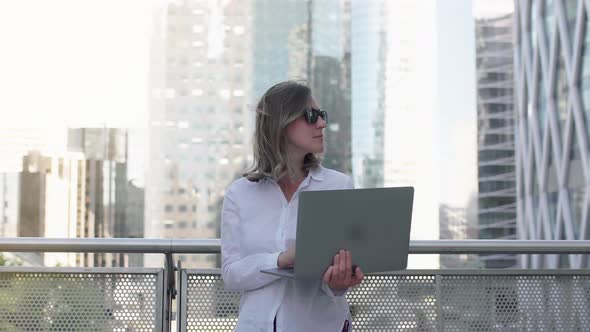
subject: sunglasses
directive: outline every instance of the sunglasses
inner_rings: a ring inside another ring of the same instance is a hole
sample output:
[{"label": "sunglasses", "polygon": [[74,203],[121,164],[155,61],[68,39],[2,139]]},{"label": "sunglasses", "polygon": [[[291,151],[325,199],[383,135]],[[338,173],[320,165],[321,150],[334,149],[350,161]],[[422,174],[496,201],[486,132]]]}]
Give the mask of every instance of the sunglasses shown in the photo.
[{"label": "sunglasses", "polygon": [[328,120],[328,115],[326,111],[321,111],[320,109],[310,108],[311,109],[306,109],[304,112],[304,116],[306,120],[309,124],[315,124],[320,116],[327,124]]}]

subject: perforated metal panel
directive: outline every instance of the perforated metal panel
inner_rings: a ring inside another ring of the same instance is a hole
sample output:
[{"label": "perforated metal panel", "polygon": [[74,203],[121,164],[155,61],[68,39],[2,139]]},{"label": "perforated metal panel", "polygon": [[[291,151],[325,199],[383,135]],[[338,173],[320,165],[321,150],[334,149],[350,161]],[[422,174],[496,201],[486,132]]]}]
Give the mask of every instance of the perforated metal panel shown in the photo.
[{"label": "perforated metal panel", "polygon": [[590,276],[544,276],[447,276],[441,280],[442,292],[441,302],[443,307],[445,331],[590,331]]},{"label": "perforated metal panel", "polygon": [[[348,297],[355,331],[552,331],[590,331],[590,272],[536,271],[525,272],[519,271],[464,271],[407,271],[412,273],[367,276],[361,285],[349,292]],[[186,301],[180,314],[187,331],[232,331],[236,323],[239,306],[239,293],[225,291],[218,271],[183,270],[182,295]]]},{"label": "perforated metal panel", "polygon": [[207,273],[199,274],[182,271],[180,284],[183,288],[180,293],[186,304],[180,313],[182,326],[188,331],[233,331],[237,322],[239,306],[240,296],[239,292],[234,292],[225,290],[219,273]]},{"label": "perforated metal panel", "polygon": [[59,269],[54,269],[50,272],[30,272],[8,272],[0,269],[0,332],[29,331],[161,331],[162,273],[155,269],[150,273],[106,273],[103,268],[101,273],[89,273],[79,269],[77,273],[70,269],[63,269],[69,272],[59,272]]},{"label": "perforated metal panel", "polygon": [[436,275],[381,275],[379,276],[367,276],[363,283],[347,294],[353,320],[354,331],[436,331],[437,308],[436,304]]}]

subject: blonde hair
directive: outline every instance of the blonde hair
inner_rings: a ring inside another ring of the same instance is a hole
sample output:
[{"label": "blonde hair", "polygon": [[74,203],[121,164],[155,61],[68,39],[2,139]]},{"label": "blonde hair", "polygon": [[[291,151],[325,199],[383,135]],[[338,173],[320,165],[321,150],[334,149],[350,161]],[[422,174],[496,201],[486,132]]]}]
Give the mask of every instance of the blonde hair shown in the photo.
[{"label": "blonde hair", "polygon": [[[284,131],[287,126],[301,116],[304,109],[309,106],[311,95],[311,90],[305,81],[286,81],[273,86],[266,91],[258,103],[256,109],[255,129],[253,143],[253,165],[242,175],[249,180],[256,182],[266,178],[270,178],[277,181],[286,175],[294,178],[295,170],[286,149],[286,137]],[[304,157],[303,171],[308,171],[320,165],[320,157],[310,153]]]}]

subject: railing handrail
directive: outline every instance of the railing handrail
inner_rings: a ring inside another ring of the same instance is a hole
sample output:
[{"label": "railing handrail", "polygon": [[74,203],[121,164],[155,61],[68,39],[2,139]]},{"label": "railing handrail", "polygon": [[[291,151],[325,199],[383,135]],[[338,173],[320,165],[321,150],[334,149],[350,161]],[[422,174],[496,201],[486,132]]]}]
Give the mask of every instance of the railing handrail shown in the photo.
[{"label": "railing handrail", "polygon": [[[0,252],[80,252],[143,253],[184,254],[213,254],[220,253],[221,239],[188,239],[182,238],[160,239],[138,238],[57,238],[20,237],[16,238],[0,238]],[[590,254],[590,240],[412,240],[408,249],[410,254],[559,254]]]}]

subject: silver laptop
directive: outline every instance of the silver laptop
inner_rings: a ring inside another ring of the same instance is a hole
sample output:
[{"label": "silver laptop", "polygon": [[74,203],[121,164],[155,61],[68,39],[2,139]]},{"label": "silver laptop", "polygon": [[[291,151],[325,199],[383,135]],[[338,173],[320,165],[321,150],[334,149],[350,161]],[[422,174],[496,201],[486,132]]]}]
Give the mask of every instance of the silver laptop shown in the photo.
[{"label": "silver laptop", "polygon": [[358,265],[366,273],[402,270],[407,267],[407,263],[414,191],[413,187],[315,191],[301,192],[299,200],[296,239],[295,269],[265,269],[260,272],[298,279],[313,279],[322,278],[326,270],[332,263],[334,255],[342,248],[351,251],[353,265]]}]

